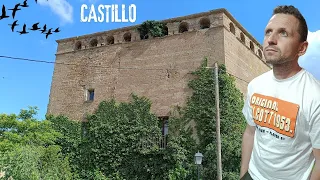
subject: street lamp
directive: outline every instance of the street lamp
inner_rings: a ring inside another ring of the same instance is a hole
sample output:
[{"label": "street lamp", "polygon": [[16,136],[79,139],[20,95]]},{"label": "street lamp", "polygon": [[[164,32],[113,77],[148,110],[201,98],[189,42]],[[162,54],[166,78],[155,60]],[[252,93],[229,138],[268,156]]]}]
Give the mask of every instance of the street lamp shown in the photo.
[{"label": "street lamp", "polygon": [[199,171],[199,166],[202,162],[203,155],[201,155],[203,154],[198,151],[195,155],[195,163],[197,166],[198,176],[198,180],[200,179],[200,177],[199,174],[200,176]]}]

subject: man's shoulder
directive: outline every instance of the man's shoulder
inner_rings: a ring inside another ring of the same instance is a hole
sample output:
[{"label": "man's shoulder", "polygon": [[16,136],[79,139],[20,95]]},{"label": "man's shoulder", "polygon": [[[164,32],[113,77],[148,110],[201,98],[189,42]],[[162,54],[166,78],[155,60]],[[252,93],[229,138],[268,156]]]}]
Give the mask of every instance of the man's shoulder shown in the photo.
[{"label": "man's shoulder", "polygon": [[305,72],[305,79],[307,83],[306,85],[311,86],[314,88],[317,88],[315,89],[320,90],[320,79],[317,79],[313,74],[306,70],[304,70]]},{"label": "man's shoulder", "polygon": [[302,80],[301,84],[303,84],[304,94],[304,98],[307,99],[311,98],[316,104],[320,105],[320,79],[318,79],[311,73],[307,71],[305,71],[304,77]]}]

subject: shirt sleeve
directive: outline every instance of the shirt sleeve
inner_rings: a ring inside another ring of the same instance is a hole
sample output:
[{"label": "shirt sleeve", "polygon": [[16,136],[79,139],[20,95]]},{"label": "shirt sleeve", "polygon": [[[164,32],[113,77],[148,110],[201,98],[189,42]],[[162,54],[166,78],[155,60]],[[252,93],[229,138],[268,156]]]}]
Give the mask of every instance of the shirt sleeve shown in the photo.
[{"label": "shirt sleeve", "polygon": [[250,98],[251,100],[250,91],[250,84],[249,84],[247,89],[247,93],[246,97],[242,111],[243,114],[245,118],[247,123],[251,126],[256,126],[256,125],[253,120],[252,112],[252,108],[250,104]]},{"label": "shirt sleeve", "polygon": [[310,138],[312,145],[313,148],[320,149],[320,103],[318,100],[314,113],[312,113],[310,121],[310,128],[309,132]]}]

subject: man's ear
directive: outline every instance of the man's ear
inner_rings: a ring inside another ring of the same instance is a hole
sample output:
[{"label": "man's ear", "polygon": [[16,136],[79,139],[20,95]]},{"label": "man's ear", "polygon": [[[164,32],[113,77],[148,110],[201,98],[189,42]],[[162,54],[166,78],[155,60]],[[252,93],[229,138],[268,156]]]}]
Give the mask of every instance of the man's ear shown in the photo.
[{"label": "man's ear", "polygon": [[308,46],[308,42],[306,41],[304,41],[304,42],[300,44],[298,55],[299,56],[301,56],[305,54],[307,50]]}]

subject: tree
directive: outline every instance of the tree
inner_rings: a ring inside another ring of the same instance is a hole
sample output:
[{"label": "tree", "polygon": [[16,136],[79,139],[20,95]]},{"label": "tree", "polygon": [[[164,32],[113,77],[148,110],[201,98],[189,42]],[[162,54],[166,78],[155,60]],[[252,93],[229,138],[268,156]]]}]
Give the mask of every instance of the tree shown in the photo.
[{"label": "tree", "polygon": [[10,114],[12,115],[0,114],[0,127],[1,131],[0,138],[1,138],[0,145],[0,170],[5,173],[5,177],[7,178],[11,176],[14,179],[71,179],[72,175],[67,158],[63,158],[60,152],[61,148],[60,146],[55,145],[55,139],[61,136],[61,134],[53,130],[50,122],[46,120],[42,121],[38,121],[32,117],[36,114],[37,107],[29,107],[29,110],[21,110],[20,115]]},{"label": "tree", "polygon": [[82,150],[88,151],[86,149],[81,147],[86,143],[82,140],[82,123],[78,121],[75,121],[71,120],[67,117],[62,115],[56,116],[51,115],[47,115],[46,120],[50,121],[53,129],[61,134],[61,136],[57,137],[55,141],[55,144],[61,147],[61,153],[64,158],[68,158],[69,160],[70,165],[75,178],[79,178],[78,175],[83,174],[81,173],[85,174],[87,173],[83,170],[86,164],[82,156]]}]

